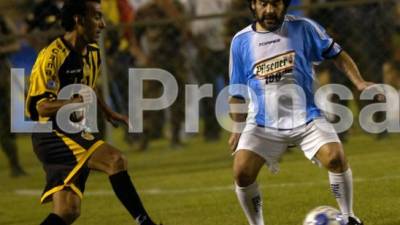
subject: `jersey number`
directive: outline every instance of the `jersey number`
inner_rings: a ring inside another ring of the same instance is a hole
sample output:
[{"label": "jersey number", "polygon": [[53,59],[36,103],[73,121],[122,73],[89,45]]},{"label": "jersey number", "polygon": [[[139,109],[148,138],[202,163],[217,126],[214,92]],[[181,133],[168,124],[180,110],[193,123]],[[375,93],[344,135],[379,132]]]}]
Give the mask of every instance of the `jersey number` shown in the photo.
[{"label": "jersey number", "polygon": [[268,84],[276,82],[279,82],[282,78],[283,73],[281,72],[279,72],[275,74],[270,76],[265,79],[265,83]]}]

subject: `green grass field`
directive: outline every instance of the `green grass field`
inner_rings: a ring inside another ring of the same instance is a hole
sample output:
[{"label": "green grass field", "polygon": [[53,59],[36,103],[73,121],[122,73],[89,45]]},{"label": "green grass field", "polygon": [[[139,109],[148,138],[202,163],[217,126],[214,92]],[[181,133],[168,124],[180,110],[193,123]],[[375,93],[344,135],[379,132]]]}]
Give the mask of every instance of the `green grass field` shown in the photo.
[{"label": "green grass field", "polygon": [[[232,187],[233,182],[231,170],[232,158],[226,147],[226,134],[224,139],[217,143],[205,143],[199,138],[191,138],[183,150],[169,150],[167,141],[155,142],[147,152],[128,151],[129,147],[125,144],[120,145],[130,160],[129,170],[149,212],[157,221],[161,221],[166,225],[245,225],[246,221],[237,201]],[[378,141],[373,137],[355,133],[344,147],[352,167],[355,180],[355,209],[357,214],[364,219],[366,225],[400,225],[400,136],[394,134],[387,139]],[[281,166],[281,172],[277,175],[271,175],[265,167],[259,177],[259,182],[263,191],[264,205],[264,215],[267,225],[301,225],[303,218],[311,208],[321,205],[332,205],[336,207],[336,202],[330,194],[326,171],[317,167],[304,158],[300,151],[296,150],[284,156]],[[4,154],[0,153],[0,225],[38,225],[51,209],[51,205],[39,206],[39,196],[44,183],[44,175],[39,162],[31,150],[29,137],[21,137],[18,141],[22,163],[29,173],[28,177],[13,179],[8,176],[9,172],[5,164]],[[108,225],[135,224],[122,206],[113,195],[106,176],[99,173],[92,173],[88,180],[86,192],[82,206],[82,215],[75,224],[81,225]]]}]

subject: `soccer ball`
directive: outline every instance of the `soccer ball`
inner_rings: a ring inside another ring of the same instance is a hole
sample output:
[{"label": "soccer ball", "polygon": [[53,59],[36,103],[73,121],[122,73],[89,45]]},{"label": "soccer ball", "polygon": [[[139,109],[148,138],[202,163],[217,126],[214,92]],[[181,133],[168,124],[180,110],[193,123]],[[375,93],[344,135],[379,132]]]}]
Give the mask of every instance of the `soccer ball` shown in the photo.
[{"label": "soccer ball", "polygon": [[339,210],[330,206],[320,206],[316,208],[311,210],[307,215],[303,223],[303,225],[345,225],[343,218]]}]

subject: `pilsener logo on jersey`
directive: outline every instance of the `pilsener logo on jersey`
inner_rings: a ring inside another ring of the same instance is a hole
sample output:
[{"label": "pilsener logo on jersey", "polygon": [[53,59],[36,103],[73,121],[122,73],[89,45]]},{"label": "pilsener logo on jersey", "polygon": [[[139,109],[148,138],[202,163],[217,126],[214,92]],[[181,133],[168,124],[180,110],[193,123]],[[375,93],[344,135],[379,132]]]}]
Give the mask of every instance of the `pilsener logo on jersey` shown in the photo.
[{"label": "pilsener logo on jersey", "polygon": [[269,83],[276,82],[280,81],[282,79],[282,75],[293,71],[295,55],[295,51],[291,51],[286,53],[278,55],[260,62],[255,65],[253,73],[256,75],[257,79],[265,79],[267,84]]}]

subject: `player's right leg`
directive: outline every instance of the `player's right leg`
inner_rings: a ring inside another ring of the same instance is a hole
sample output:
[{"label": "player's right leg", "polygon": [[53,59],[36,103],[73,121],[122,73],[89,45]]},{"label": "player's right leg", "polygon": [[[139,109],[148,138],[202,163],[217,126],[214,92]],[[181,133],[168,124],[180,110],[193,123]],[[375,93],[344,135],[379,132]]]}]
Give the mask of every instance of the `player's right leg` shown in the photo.
[{"label": "player's right leg", "polygon": [[155,225],[155,224],[150,217],[146,211],[138,194],[135,188],[127,171],[127,160],[120,151],[104,142],[99,148],[91,157],[88,162],[89,168],[97,170],[106,173],[109,177],[110,182],[115,193],[118,198],[125,207],[136,221],[141,225]]},{"label": "player's right leg", "polygon": [[261,168],[265,164],[265,160],[261,157],[255,153],[247,150],[239,150],[235,155],[233,168],[235,181],[235,191],[241,206],[248,220],[250,225],[262,225],[264,224],[262,208],[262,200],[261,193],[256,182],[256,179]]},{"label": "player's right leg", "polygon": [[65,189],[60,191],[53,194],[53,211],[40,225],[69,225],[73,223],[80,215],[81,201],[79,196],[74,192],[68,189]]},{"label": "player's right leg", "polygon": [[234,173],[236,185],[236,193],[240,203],[248,219],[250,225],[263,225],[262,200],[261,194],[256,183],[256,179],[261,168],[265,164],[267,164],[272,172],[278,172],[278,162],[281,156],[287,148],[287,144],[284,137],[280,133],[275,130],[256,126],[249,124],[241,135],[235,154],[234,163]]}]

